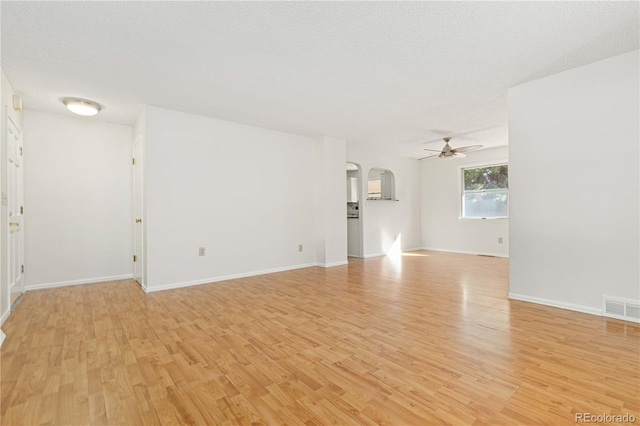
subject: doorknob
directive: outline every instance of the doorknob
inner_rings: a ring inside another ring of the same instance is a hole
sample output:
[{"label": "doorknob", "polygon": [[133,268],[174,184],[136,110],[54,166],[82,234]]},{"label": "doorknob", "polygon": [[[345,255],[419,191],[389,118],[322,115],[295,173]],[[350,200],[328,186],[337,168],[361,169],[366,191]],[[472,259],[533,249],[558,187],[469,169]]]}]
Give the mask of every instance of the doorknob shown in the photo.
[{"label": "doorknob", "polygon": [[135,220],[136,223],[141,223],[142,221],[142,219],[140,218],[136,219]]}]

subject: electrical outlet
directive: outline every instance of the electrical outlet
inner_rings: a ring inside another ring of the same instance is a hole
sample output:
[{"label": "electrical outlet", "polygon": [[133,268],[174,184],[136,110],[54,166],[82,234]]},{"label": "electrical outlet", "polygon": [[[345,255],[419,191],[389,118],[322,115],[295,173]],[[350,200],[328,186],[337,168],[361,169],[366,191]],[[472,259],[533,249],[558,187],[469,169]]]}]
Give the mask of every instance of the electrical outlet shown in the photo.
[{"label": "electrical outlet", "polygon": [[205,256],[205,247],[199,247],[199,256]]},{"label": "electrical outlet", "polygon": [[303,244],[299,244],[298,247],[298,252],[303,252]]},{"label": "electrical outlet", "polygon": [[499,244],[503,244],[503,237],[498,237],[498,242]]}]

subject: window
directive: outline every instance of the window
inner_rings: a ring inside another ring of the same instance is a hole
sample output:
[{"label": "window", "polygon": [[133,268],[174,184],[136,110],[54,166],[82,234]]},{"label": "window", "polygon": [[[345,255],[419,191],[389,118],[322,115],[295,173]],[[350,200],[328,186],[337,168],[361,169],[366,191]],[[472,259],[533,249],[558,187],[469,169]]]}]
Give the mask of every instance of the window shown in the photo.
[{"label": "window", "polygon": [[468,219],[508,218],[508,164],[495,164],[481,167],[469,168],[462,168],[462,219]]},{"label": "window", "polygon": [[378,177],[374,178],[368,180],[368,199],[381,199],[382,194],[381,189],[381,179],[378,175]]},{"label": "window", "polygon": [[393,174],[390,170],[378,168],[371,168],[368,175],[367,196],[367,200],[395,200],[395,179]]}]

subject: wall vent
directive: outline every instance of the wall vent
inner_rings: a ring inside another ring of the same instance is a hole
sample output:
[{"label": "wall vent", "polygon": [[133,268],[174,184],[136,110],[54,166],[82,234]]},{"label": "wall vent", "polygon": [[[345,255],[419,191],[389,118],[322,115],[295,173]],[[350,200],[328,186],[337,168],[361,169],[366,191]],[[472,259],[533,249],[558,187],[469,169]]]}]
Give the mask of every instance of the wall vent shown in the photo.
[{"label": "wall vent", "polygon": [[636,301],[628,299],[624,299],[610,296],[603,296],[603,302],[602,315],[608,317],[631,321],[640,323],[640,301]]}]

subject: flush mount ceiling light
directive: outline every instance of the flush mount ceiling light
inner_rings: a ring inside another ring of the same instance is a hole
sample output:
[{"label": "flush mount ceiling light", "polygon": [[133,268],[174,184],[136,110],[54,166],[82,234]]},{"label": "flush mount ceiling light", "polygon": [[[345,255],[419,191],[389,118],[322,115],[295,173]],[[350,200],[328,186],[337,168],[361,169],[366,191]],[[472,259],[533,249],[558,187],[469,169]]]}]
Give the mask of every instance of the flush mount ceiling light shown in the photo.
[{"label": "flush mount ceiling light", "polygon": [[64,103],[68,110],[78,115],[85,116],[95,116],[102,109],[101,105],[95,102],[89,100],[77,98],[64,98],[62,102]]}]

